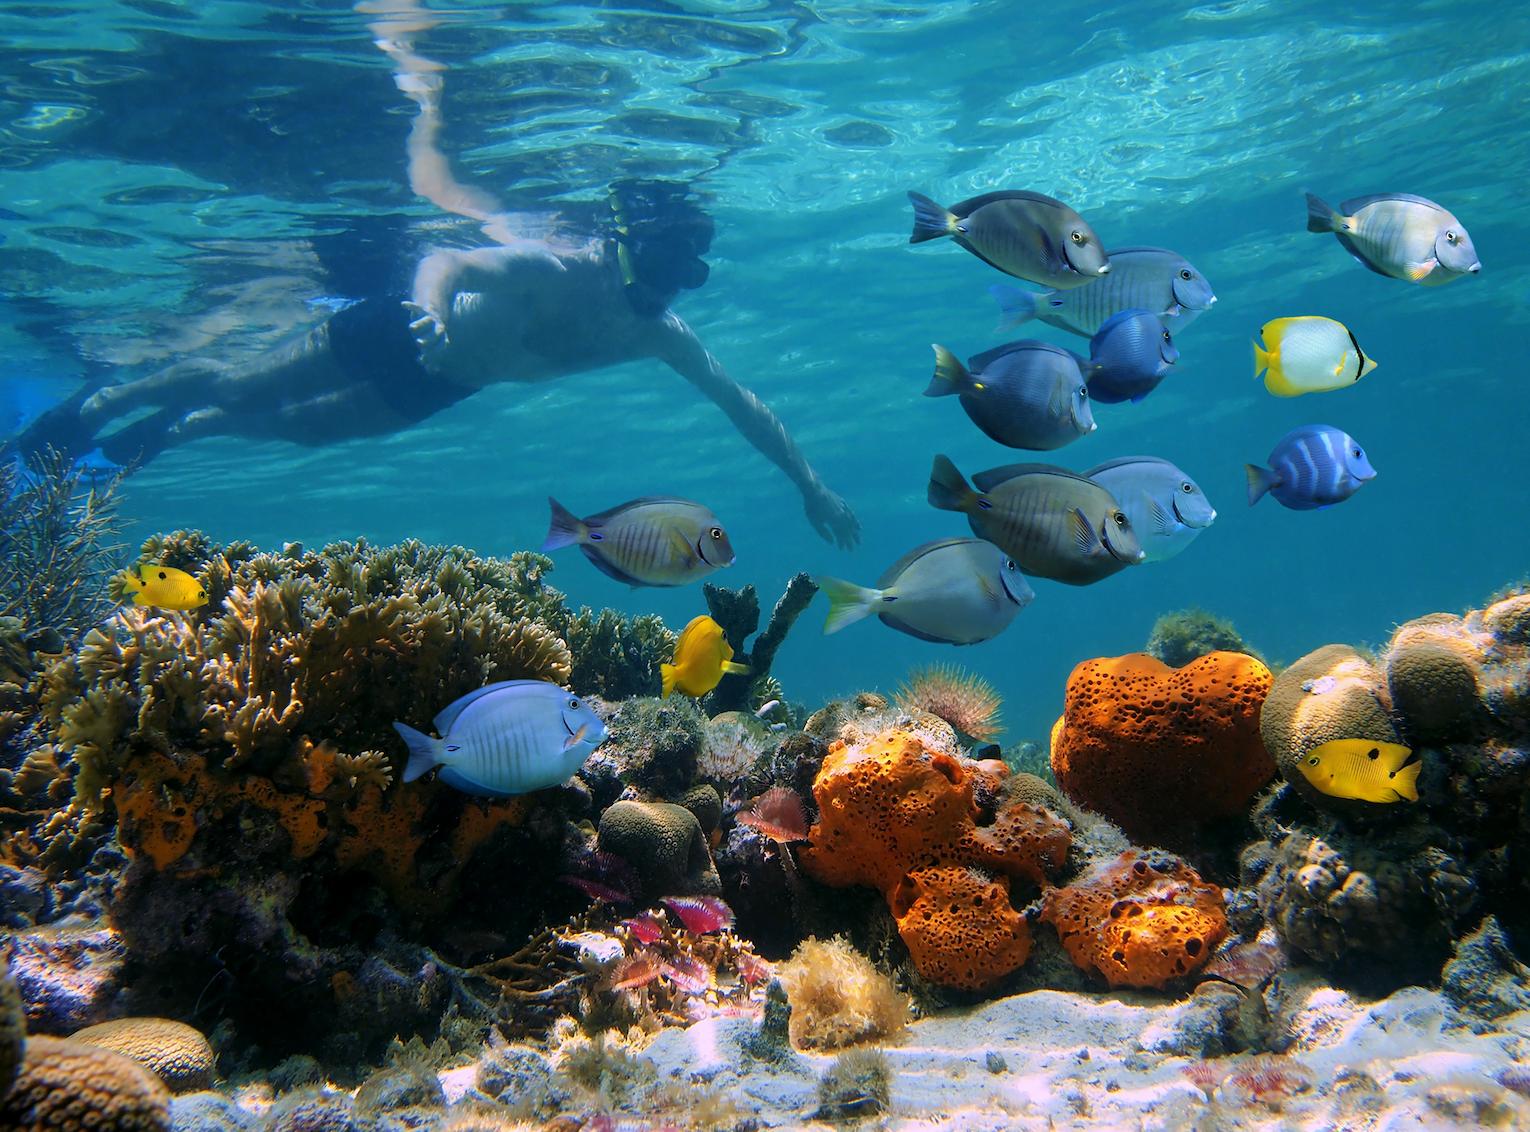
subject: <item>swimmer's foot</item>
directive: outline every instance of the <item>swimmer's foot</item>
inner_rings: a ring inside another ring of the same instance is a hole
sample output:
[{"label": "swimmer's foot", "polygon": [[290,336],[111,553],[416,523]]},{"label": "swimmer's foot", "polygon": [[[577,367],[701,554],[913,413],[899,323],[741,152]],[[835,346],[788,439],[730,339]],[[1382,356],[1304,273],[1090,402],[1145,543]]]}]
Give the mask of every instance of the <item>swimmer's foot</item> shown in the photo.
[{"label": "swimmer's foot", "polygon": [[6,442],[5,449],[27,461],[51,449],[64,454],[72,459],[85,455],[96,447],[93,431],[82,418],[82,406],[97,390],[96,385],[86,384],[64,401],[47,410],[32,421],[17,436]]}]

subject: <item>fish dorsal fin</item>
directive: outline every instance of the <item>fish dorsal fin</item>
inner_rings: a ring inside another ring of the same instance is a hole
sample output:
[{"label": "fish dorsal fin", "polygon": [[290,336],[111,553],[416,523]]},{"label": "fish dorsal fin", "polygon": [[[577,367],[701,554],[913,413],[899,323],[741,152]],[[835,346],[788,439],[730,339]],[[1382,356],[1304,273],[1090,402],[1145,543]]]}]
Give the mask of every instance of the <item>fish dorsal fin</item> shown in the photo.
[{"label": "fish dorsal fin", "polygon": [[1098,474],[1112,469],[1132,465],[1151,464],[1178,471],[1177,467],[1167,460],[1161,458],[1148,456],[1125,456],[1103,462],[1089,469],[1081,474],[1087,478],[1092,478]]},{"label": "fish dorsal fin", "polygon": [[964,219],[984,206],[1005,201],[1020,201],[1045,205],[1061,209],[1069,209],[1067,205],[1057,199],[1041,194],[1028,191],[1002,190],[979,195],[953,205],[950,210],[958,219]]},{"label": "fish dorsal fin", "polygon": [[1352,216],[1361,209],[1373,204],[1389,202],[1403,202],[1421,205],[1448,215],[1448,211],[1436,202],[1413,194],[1401,193],[1387,193],[1363,196],[1342,202],[1339,209],[1344,216]]},{"label": "fish dorsal fin", "polygon": [[1075,543],[1082,555],[1090,555],[1096,552],[1100,545],[1098,536],[1082,509],[1074,507],[1070,513],[1070,525]]},{"label": "fish dorsal fin", "polygon": [[1106,252],[1107,258],[1122,255],[1148,253],[1168,255],[1181,260],[1185,258],[1171,249],[1151,246],[1132,246],[1112,249]]},{"label": "fish dorsal fin", "polygon": [[1099,488],[1093,481],[1058,466],[1039,463],[1022,463],[1001,466],[975,474],[972,478],[972,482],[981,492],[988,493],[1001,484],[1023,475],[1053,475],[1068,479],[1081,480]]},{"label": "fish dorsal fin", "polygon": [[630,500],[607,509],[585,519],[586,524],[592,526],[605,523],[615,515],[636,509],[660,505],[681,505],[703,511],[709,511],[705,506],[695,501],[678,497],[656,496],[645,496]]},{"label": "fish dorsal fin", "polygon": [[492,683],[468,693],[451,703],[434,717],[434,725],[438,734],[444,738],[465,709],[475,702],[492,693],[516,687],[528,687],[533,686],[554,689],[561,692],[561,688],[547,681],[541,680],[520,679]]},{"label": "fish dorsal fin", "polygon": [[915,563],[930,553],[947,547],[981,540],[961,538],[952,538],[920,545],[904,554],[885,570],[878,580],[875,588],[885,590],[891,587],[901,575]]},{"label": "fish dorsal fin", "polygon": [[1029,350],[1056,350],[1057,348],[1039,340],[1025,339],[1005,343],[969,357],[968,368],[972,373],[979,373],[1001,358],[1013,354]]}]

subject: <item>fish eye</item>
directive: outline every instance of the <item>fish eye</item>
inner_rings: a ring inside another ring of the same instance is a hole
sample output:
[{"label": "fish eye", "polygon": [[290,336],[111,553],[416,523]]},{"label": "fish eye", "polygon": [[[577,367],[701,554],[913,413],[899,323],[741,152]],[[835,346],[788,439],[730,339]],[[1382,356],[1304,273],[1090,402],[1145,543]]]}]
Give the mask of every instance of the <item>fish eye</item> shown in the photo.
[{"label": "fish eye", "polygon": [[161,581],[167,579],[167,573],[164,571],[158,571],[158,577]]},{"label": "fish eye", "polygon": [[1114,522],[1120,527],[1124,528],[1127,524],[1127,519],[1123,512],[1117,510],[1113,515]]},{"label": "fish eye", "polygon": [[1362,450],[1357,447],[1352,450],[1352,455],[1357,459],[1362,458]]},{"label": "fish eye", "polygon": [[721,528],[713,526],[710,530],[710,537],[714,540],[721,540],[723,537],[723,532]]},{"label": "fish eye", "polygon": [[1194,492],[1194,486],[1191,482],[1187,481],[1180,486],[1182,491],[1188,494]]},{"label": "fish eye", "polygon": [[1165,329],[1162,333],[1162,337],[1165,342],[1169,342],[1171,339],[1171,335],[1169,330]]},{"label": "fish eye", "polygon": [[1081,400],[1088,400],[1088,390],[1086,385],[1084,385],[1079,387],[1078,394]]},{"label": "fish eye", "polygon": [[1179,273],[1180,279],[1189,280],[1192,278],[1192,272],[1186,268],[1182,268]]},{"label": "fish eye", "polygon": [[577,710],[581,704],[577,698],[569,698],[568,705],[569,709],[573,710]]},{"label": "fish eye", "polygon": [[1082,232],[1078,230],[1074,230],[1070,232],[1070,238],[1074,244],[1083,244],[1086,238]]},{"label": "fish eye", "polygon": [[1013,559],[1007,559],[1005,561],[1005,568],[1010,571],[1014,571],[1018,569],[1017,565]]},{"label": "fish eye", "polygon": [[1312,766],[1317,766],[1320,760],[1316,755],[1308,759],[1308,764]]},{"label": "fish eye", "polygon": [[1454,244],[1458,242],[1458,234],[1454,231],[1447,231],[1446,238],[1449,243]]}]

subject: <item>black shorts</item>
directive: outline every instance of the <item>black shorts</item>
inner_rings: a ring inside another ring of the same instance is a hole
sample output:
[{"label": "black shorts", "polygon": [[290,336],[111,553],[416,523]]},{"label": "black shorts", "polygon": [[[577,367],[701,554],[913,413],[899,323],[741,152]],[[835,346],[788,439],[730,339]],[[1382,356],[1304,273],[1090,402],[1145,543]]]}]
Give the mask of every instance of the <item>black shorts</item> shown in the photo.
[{"label": "black shorts", "polygon": [[445,381],[439,375],[430,373],[419,360],[419,347],[409,327],[410,315],[398,297],[375,297],[359,301],[333,315],[327,324],[331,354],[346,374],[369,386],[386,406],[411,423],[420,421],[470,395],[475,390]]}]

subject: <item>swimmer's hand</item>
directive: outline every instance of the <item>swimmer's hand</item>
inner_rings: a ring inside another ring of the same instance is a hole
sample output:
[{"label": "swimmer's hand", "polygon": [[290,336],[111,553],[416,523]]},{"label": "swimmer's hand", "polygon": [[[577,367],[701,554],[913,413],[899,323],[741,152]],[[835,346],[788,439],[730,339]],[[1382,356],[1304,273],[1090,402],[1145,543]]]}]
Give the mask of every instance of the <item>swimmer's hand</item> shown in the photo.
[{"label": "swimmer's hand", "polygon": [[815,493],[804,497],[805,511],[810,522],[821,537],[842,549],[852,549],[859,543],[860,523],[847,503],[836,493],[820,485]]},{"label": "swimmer's hand", "polygon": [[449,345],[450,341],[443,316],[439,311],[411,300],[401,303],[411,318],[409,328],[419,348],[422,361],[427,361]]}]

